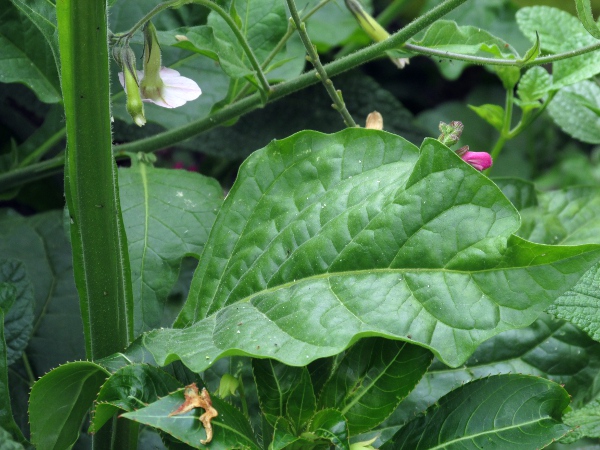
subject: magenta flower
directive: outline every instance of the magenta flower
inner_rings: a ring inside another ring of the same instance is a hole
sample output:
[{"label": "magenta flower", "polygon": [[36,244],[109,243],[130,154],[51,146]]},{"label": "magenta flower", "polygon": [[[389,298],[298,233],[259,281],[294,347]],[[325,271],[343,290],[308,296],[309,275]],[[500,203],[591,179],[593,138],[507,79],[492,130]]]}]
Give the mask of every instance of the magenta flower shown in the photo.
[{"label": "magenta flower", "polygon": [[490,154],[485,152],[473,152],[468,150],[468,146],[458,149],[457,153],[463,160],[478,170],[481,171],[491,167],[493,162]]}]

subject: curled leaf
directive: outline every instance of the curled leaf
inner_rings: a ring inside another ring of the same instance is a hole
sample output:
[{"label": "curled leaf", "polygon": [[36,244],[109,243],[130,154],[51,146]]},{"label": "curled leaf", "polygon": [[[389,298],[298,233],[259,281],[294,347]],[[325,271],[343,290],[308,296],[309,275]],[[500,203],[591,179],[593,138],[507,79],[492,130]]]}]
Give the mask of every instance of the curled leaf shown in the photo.
[{"label": "curled leaf", "polygon": [[212,406],[212,402],[209,393],[204,387],[200,393],[195,382],[187,386],[186,386],[184,391],[185,401],[179,408],[169,414],[169,417],[176,415],[183,414],[190,411],[195,408],[199,407],[204,409],[205,411],[199,418],[205,428],[206,434],[206,439],[199,442],[204,445],[212,441],[213,434],[211,420],[218,415],[217,410]]}]

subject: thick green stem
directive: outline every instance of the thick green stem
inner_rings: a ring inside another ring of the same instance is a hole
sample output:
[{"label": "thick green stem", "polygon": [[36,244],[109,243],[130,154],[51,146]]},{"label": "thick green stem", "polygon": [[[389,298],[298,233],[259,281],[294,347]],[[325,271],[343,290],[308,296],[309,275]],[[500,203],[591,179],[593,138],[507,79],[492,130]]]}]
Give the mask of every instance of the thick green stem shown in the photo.
[{"label": "thick green stem", "polygon": [[[95,360],[123,350],[133,340],[132,297],[127,248],[119,202],[115,162],[112,151],[106,2],[102,0],[58,0],[56,5],[61,63],[61,80],[66,118],[67,140],[67,153],[65,169],[65,193],[69,210],[75,281],[78,290],[88,359]],[[113,448],[111,433],[102,432],[93,437],[93,449],[104,450]]]},{"label": "thick green stem", "polygon": [[286,0],[294,23],[309,56],[309,60],[314,66],[317,72],[317,78],[321,80],[334,104],[334,108],[340,113],[347,127],[355,127],[357,126],[346,107],[340,92],[336,90],[328,76],[326,71],[321,64],[319,56],[307,33],[305,24],[300,18],[294,0]]}]

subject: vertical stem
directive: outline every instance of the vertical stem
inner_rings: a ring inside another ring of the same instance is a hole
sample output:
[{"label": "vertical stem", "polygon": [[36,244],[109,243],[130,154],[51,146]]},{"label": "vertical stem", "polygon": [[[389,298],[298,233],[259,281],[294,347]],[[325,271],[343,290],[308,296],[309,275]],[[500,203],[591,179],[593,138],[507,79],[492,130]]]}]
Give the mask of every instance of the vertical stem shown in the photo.
[{"label": "vertical stem", "polygon": [[[503,123],[503,126],[500,132],[498,139],[491,152],[491,156],[493,161],[498,157],[505,144],[510,138],[510,131],[512,119],[513,106],[514,102],[514,93],[512,88],[507,90],[506,94],[505,107],[505,111]],[[491,168],[489,168],[484,171],[485,175],[489,175]]]},{"label": "vertical stem", "polygon": [[[110,114],[109,65],[107,37],[107,13],[105,0],[58,0],[56,5],[61,63],[61,80],[65,110],[67,135],[67,154],[65,162],[65,191],[71,222],[70,228],[73,251],[75,280],[79,295],[88,358],[95,360],[123,350],[133,338],[131,282],[126,243],[119,202],[115,162],[113,158]],[[113,439],[110,432],[100,432],[93,438],[93,449],[111,450]]]}]

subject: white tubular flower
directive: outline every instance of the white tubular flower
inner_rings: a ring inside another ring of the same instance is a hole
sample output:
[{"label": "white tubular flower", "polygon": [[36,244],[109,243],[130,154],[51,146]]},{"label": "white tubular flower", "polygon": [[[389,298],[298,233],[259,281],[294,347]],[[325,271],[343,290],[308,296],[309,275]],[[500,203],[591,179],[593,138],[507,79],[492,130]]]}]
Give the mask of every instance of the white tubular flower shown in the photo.
[{"label": "white tubular flower", "polygon": [[[201,94],[201,90],[196,82],[188,78],[181,76],[179,72],[175,70],[161,66],[161,57],[160,48],[156,34],[156,29],[150,21],[144,27],[144,50],[143,71],[137,71],[138,77],[140,81],[140,90],[143,102],[151,102],[166,108],[175,108],[183,105],[188,101],[197,99]],[[122,85],[124,85],[124,80],[123,73],[119,73],[119,79]]]}]

